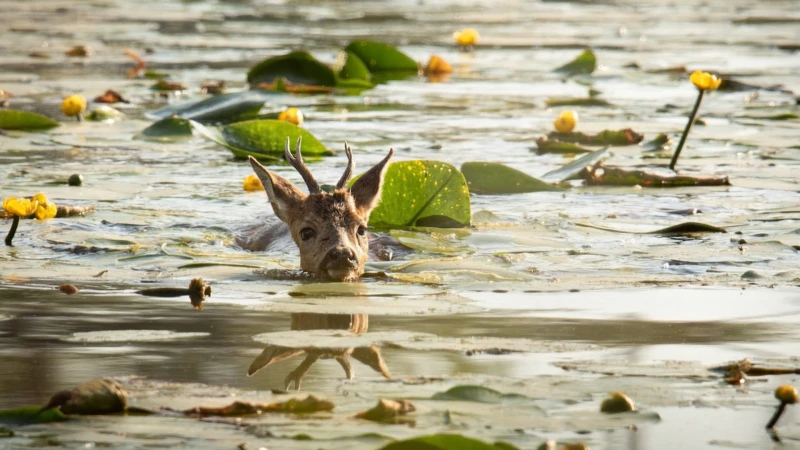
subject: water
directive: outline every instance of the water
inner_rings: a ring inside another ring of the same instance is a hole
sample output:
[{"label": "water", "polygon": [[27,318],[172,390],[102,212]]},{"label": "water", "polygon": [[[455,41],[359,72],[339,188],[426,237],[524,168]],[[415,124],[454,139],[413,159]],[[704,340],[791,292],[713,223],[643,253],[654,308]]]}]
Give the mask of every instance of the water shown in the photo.
[{"label": "water", "polygon": [[[245,88],[246,70],[263,58],[303,47],[327,63],[353,38],[372,38],[395,44],[420,62],[437,53],[455,66],[445,84],[415,79],[381,85],[358,96],[273,96],[267,108],[301,107],[308,120],[304,126],[332,150],[349,141],[361,169],[374,165],[393,146],[398,159],[438,159],[458,166],[465,161],[498,161],[539,176],[569,161],[561,155],[535,155],[533,139],[548,132],[561,108],[546,108],[547,98],[587,96],[589,82],[614,108],[577,107],[583,133],[629,127],[651,138],[662,131],[677,137],[696,93],[686,76],[652,72],[675,66],[718,71],[746,83],[798,91],[800,61],[790,47],[800,36],[793,2],[505,2],[120,2],[98,2],[0,2],[7,26],[0,29],[0,89],[12,93],[11,107],[48,113],[65,124],[49,132],[0,135],[0,197],[45,193],[58,204],[93,205],[97,212],[84,218],[22,221],[14,246],[0,249],[0,409],[45,402],[54,392],[100,376],[118,377],[129,387],[134,404],[152,408],[228,404],[234,397],[269,402],[303,357],[278,362],[247,378],[247,368],[271,341],[296,339],[298,348],[318,350],[333,338],[322,332],[288,332],[294,313],[369,314],[369,329],[354,346],[377,345],[393,381],[354,361],[355,378],[347,381],[335,360],[319,360],[304,378],[301,395],[311,391],[338,404],[332,415],[296,420],[285,416],[250,419],[250,429],[176,419],[119,417],[83,419],[65,425],[28,427],[0,446],[47,445],[44,434],[66,448],[94,444],[128,449],[154,444],[211,448],[247,443],[249,448],[378,448],[388,441],[358,437],[370,431],[397,438],[450,431],[533,449],[547,438],[587,442],[592,448],[771,447],[770,436],[762,430],[774,407],[772,391],[778,384],[798,383],[798,375],[774,376],[733,389],[706,368],[745,357],[766,365],[797,367],[798,277],[798,120],[774,121],[752,118],[799,111],[793,95],[774,91],[711,93],[700,111],[708,126],[695,126],[678,166],[684,172],[731,176],[732,187],[649,189],[596,187],[509,196],[472,196],[472,213],[484,211],[467,232],[444,233],[445,241],[462,249],[454,256],[418,252],[401,262],[368,264],[368,272],[389,275],[350,286],[275,278],[276,271],[298,267],[296,253],[251,254],[233,247],[233,229],[272,214],[263,193],[243,193],[240,182],[252,170],[221,147],[197,137],[182,143],[164,144],[131,139],[152,122],[143,115],[165,104],[200,98],[200,82],[224,79],[230,92]],[[117,105],[127,116],[117,123],[72,122],[59,114],[62,96],[79,92],[89,98],[116,89],[132,102]],[[351,418],[381,397],[411,398],[418,407],[416,428],[372,425]],[[531,400],[506,406],[434,401],[429,397],[457,384],[478,384],[527,396]],[[124,79],[131,61],[122,54],[126,48],[143,55],[150,69],[167,72],[190,88],[185,95],[163,99],[149,90],[150,81]],[[215,292],[199,313],[185,299],[149,298],[134,293],[144,287],[185,287],[194,276],[210,281]],[[593,76],[566,82],[551,72],[588,46],[595,50],[601,65]],[[598,402],[612,389],[626,391],[645,413],[633,418],[597,417]],[[728,232],[680,238],[641,233],[692,220],[727,228]],[[667,165],[667,157],[644,158],[641,147],[615,148],[608,164],[626,167]],[[476,51],[463,54],[451,45],[453,30],[475,26],[483,37]],[[347,160],[340,154],[310,167],[320,181],[337,181]],[[798,446],[800,415],[790,407],[778,430],[786,446]],[[84,43],[94,50],[88,59],[67,58],[63,51]],[[52,183],[79,172],[86,180],[81,188]],[[80,342],[74,333],[103,333],[99,342]],[[142,329],[174,332],[170,339],[156,340]],[[55,288],[72,283],[81,293],[67,297]],[[297,183],[301,178],[284,166],[276,171]],[[308,433],[318,441],[289,440],[296,433]],[[674,212],[693,208],[703,213],[687,217]],[[442,419],[446,409],[454,419],[448,426]],[[584,225],[621,229],[618,234]]]}]

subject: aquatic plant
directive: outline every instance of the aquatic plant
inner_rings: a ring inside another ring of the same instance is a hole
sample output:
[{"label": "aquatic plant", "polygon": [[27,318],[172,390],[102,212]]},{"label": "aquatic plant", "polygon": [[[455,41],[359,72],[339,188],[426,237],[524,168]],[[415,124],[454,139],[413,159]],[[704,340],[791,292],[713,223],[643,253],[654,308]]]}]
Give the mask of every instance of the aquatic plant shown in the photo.
[{"label": "aquatic plant", "polygon": [[674,170],[676,164],[687,137],[694,123],[705,92],[708,90],[714,90],[718,89],[722,82],[721,78],[707,72],[695,71],[690,75],[690,81],[698,88],[698,95],[693,108],[689,116],[689,118],[678,145],[673,155],[669,165],[670,170]]},{"label": "aquatic plant", "polygon": [[42,220],[55,217],[57,213],[57,208],[55,204],[48,201],[47,197],[42,193],[38,193],[32,199],[24,198],[8,197],[3,201],[2,206],[4,211],[12,216],[12,225],[5,239],[5,245],[11,246],[21,217],[28,217],[34,215],[37,219]]}]

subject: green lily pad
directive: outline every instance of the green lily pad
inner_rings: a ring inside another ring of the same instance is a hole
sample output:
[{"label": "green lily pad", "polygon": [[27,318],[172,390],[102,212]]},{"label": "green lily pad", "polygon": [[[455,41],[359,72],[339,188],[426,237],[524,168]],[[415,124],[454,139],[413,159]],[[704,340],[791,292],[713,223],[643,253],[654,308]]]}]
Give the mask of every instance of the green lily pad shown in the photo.
[{"label": "green lily pad", "polygon": [[505,443],[490,444],[474,439],[454,434],[438,434],[418,437],[402,441],[393,442],[381,448],[380,450],[514,450],[518,447]]},{"label": "green lily pad", "polygon": [[344,79],[356,79],[369,81],[371,76],[370,71],[364,62],[353,52],[345,50],[342,53],[343,64],[338,73],[339,78]]},{"label": "green lily pad", "polygon": [[124,116],[122,112],[114,108],[107,105],[100,105],[91,111],[86,115],[86,119],[91,121],[110,122],[121,120]]},{"label": "green lily pad", "polygon": [[0,424],[16,426],[64,421],[69,419],[57,409],[49,409],[42,411],[42,407],[38,406],[32,406],[0,411]]},{"label": "green lily pad", "polygon": [[551,98],[546,101],[546,105],[549,107],[578,106],[612,107],[616,106],[605,100],[594,97],[587,97],[585,98]]},{"label": "green lily pad", "polygon": [[601,163],[588,168],[582,173],[582,177],[588,185],[623,186],[664,187],[703,186],[725,186],[730,185],[729,177],[681,175],[662,174],[643,170],[632,170],[609,166],[605,166]]},{"label": "green lily pad", "polygon": [[381,228],[398,228],[416,226],[423,222],[427,226],[433,226],[437,222],[426,219],[438,216],[449,217],[451,226],[467,227],[470,223],[470,204],[469,191],[463,175],[452,165],[438,161],[420,160],[393,162],[387,170],[382,192],[381,203],[370,215],[370,226]]},{"label": "green lily pad", "polygon": [[192,125],[202,136],[227,148],[238,158],[245,159],[250,155],[262,161],[279,161],[284,152],[287,136],[293,144],[298,137],[302,137],[302,155],[307,156],[320,156],[333,154],[309,132],[293,124],[287,122],[274,120],[251,120],[218,127],[208,127],[191,120]]},{"label": "green lily pad", "polygon": [[267,59],[254,66],[248,73],[247,80],[253,86],[261,83],[272,84],[279,79],[283,79],[295,85],[301,85],[327,87],[334,87],[336,83],[334,72],[329,66],[317,60],[310,54],[304,51],[296,51]]},{"label": "green lily pad", "polygon": [[460,167],[471,193],[480,194],[510,194],[547,191],[558,191],[562,189],[540,180],[508,166],[499,163],[483,162],[466,162]]},{"label": "green lily pad", "polygon": [[537,146],[535,150],[537,154],[544,154],[548,153],[563,154],[589,153],[593,151],[592,149],[581,146],[571,142],[562,142],[558,140],[551,140],[546,137],[536,139]]},{"label": "green lily pad", "polygon": [[134,137],[138,139],[162,142],[174,142],[187,139],[192,136],[192,126],[190,120],[176,117],[168,117],[154,123]]},{"label": "green lily pad", "polygon": [[432,399],[439,400],[450,400],[469,401],[485,403],[501,403],[508,400],[513,400],[524,399],[527,397],[517,394],[504,394],[496,390],[481,386],[475,385],[459,385],[451,388],[444,392],[435,394]]},{"label": "green lily pad", "polygon": [[263,106],[270,94],[263,91],[255,90],[235,93],[217,95],[204,100],[165,107],[145,114],[150,119],[163,119],[169,117],[176,116],[202,123],[228,123],[255,118]]},{"label": "green lily pad", "polygon": [[597,60],[593,50],[587,49],[572,61],[557,68],[553,71],[570,76],[584,74],[589,74],[593,73],[597,66]]},{"label": "green lily pad", "polygon": [[418,231],[404,230],[391,230],[389,234],[405,246],[414,250],[442,254],[455,254],[468,252],[472,249],[464,244],[460,244],[450,236],[444,236],[439,233],[427,233]]},{"label": "green lily pad", "polygon": [[608,156],[607,147],[584,155],[565,165],[558,169],[548,172],[539,178],[546,182],[557,183],[578,178],[576,176],[588,166],[592,166]]},{"label": "green lily pad", "polygon": [[650,151],[669,151],[673,143],[670,137],[664,133],[661,133],[653,139],[642,144],[643,148]]},{"label": "green lily pad", "polygon": [[59,123],[43,115],[31,112],[11,109],[0,109],[0,129],[9,130],[38,130],[47,129],[59,126]]},{"label": "green lily pad", "polygon": [[644,136],[629,128],[619,130],[604,130],[595,135],[586,134],[579,132],[570,132],[566,133],[554,132],[548,133],[547,139],[551,141],[569,142],[579,144],[593,146],[623,146],[639,144],[642,141]]},{"label": "green lily pad", "polygon": [[344,50],[355,55],[362,61],[372,74],[376,72],[385,71],[418,72],[418,66],[417,62],[391,45],[379,42],[366,40],[357,40],[350,43]]},{"label": "green lily pad", "polygon": [[744,118],[745,119],[764,120],[777,121],[781,121],[792,120],[800,118],[800,115],[792,113],[778,113],[780,114],[766,115],[744,115],[735,117],[738,119]]}]

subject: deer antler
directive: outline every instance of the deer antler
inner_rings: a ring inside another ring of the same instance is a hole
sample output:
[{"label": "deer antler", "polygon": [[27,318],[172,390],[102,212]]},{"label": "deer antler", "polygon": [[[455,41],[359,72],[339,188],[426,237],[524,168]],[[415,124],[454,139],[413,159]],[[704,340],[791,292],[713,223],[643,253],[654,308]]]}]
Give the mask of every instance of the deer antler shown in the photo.
[{"label": "deer antler", "polygon": [[309,190],[309,194],[316,194],[320,193],[320,187],[308,168],[304,163],[301,153],[301,142],[302,138],[298,136],[296,147],[296,157],[291,154],[290,149],[290,138],[287,137],[285,149],[285,157],[289,162],[300,174],[304,180]]},{"label": "deer antler", "polygon": [[336,185],[336,189],[342,189],[346,187],[350,180],[355,170],[355,166],[351,149],[345,141],[345,150],[348,160],[348,164],[342,176]]}]

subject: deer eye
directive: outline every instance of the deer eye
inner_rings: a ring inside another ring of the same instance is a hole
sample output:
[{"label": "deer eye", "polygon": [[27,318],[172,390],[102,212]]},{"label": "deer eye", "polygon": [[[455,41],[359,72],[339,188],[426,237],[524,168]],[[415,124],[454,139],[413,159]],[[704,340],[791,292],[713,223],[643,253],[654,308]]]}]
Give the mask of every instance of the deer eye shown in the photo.
[{"label": "deer eye", "polygon": [[357,234],[360,236],[366,236],[366,227],[362,225],[360,225],[357,229]]},{"label": "deer eye", "polygon": [[309,240],[315,236],[315,232],[313,229],[309,228],[302,228],[300,232],[300,236],[303,241]]}]

